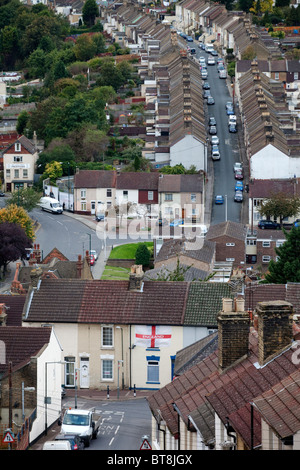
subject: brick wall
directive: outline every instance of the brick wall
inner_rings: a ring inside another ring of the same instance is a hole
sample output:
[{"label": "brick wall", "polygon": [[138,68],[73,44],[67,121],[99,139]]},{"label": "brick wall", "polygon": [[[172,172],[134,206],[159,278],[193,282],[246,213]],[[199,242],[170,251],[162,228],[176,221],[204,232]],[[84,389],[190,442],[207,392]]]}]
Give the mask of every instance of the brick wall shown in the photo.
[{"label": "brick wall", "polygon": [[241,262],[245,261],[245,241],[232,238],[227,236],[219,237],[214,239],[210,238],[210,241],[216,242],[216,262],[226,261],[228,259],[234,259],[233,266],[239,266]]}]

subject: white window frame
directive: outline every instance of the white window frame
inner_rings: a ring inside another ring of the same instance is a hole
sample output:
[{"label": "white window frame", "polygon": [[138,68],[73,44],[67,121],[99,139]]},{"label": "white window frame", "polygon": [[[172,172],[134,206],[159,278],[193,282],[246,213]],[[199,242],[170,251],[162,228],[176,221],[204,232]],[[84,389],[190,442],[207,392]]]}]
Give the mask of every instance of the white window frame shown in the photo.
[{"label": "white window frame", "polygon": [[266,248],[264,247],[270,247],[271,245],[270,241],[262,241],[262,247]]},{"label": "white window frame", "polygon": [[[101,381],[107,381],[112,382],[114,379],[114,360],[111,358],[107,358],[101,357]],[[104,375],[105,370],[108,370],[106,371],[110,372],[110,375]],[[106,369],[106,366],[110,365],[109,370],[108,368]]]},{"label": "white window frame", "polygon": [[23,162],[23,157],[21,156],[14,156],[14,162]]},{"label": "white window frame", "polygon": [[107,197],[107,198],[111,198],[112,196],[112,189],[111,188],[107,188],[107,192],[106,190],[107,194],[106,193]]},{"label": "white window frame", "polygon": [[173,193],[165,193],[165,201],[173,201]]},{"label": "white window frame", "polygon": [[[147,383],[153,383],[155,384],[160,383],[159,380],[159,361],[154,359],[152,360],[148,360],[147,363]],[[155,377],[152,377],[152,373],[156,374],[155,375]]]},{"label": "white window frame", "polygon": [[86,201],[81,201],[81,211],[86,211],[87,209],[87,205]]},{"label": "white window frame", "polygon": [[277,248],[282,246],[285,242],[286,241],[278,240],[276,242],[276,246]]},{"label": "white window frame", "polygon": [[191,202],[196,202],[196,193],[191,193]]},{"label": "white window frame", "polygon": [[20,152],[21,150],[21,144],[18,142],[16,142],[15,145],[15,150],[16,152]]},{"label": "white window frame", "polygon": [[148,191],[148,200],[149,200],[153,201],[154,199],[154,192],[152,191]]},{"label": "white window frame", "polygon": [[262,255],[262,262],[265,263],[269,263],[271,260],[271,256],[269,255]]},{"label": "white window frame", "polygon": [[80,191],[81,199],[86,199],[86,189],[81,189]]},{"label": "white window frame", "polygon": [[232,243],[226,243],[227,248],[228,247],[232,247],[235,246],[235,243],[231,242]]},{"label": "white window frame", "polygon": [[23,169],[23,178],[28,178],[28,170],[27,169]]},{"label": "white window frame", "polygon": [[[114,348],[114,329],[112,325],[102,325],[101,328],[101,348],[107,349],[111,349]],[[107,331],[109,331],[111,340],[104,344],[104,339],[106,338],[105,333]]]}]

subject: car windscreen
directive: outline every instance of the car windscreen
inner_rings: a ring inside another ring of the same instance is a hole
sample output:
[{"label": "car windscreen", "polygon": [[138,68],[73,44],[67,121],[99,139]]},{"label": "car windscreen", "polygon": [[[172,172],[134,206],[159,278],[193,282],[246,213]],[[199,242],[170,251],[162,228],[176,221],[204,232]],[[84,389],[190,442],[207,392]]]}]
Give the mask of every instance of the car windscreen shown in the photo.
[{"label": "car windscreen", "polygon": [[67,414],[64,416],[63,423],[63,424],[67,425],[84,426],[88,426],[89,424],[89,417],[87,416],[72,414]]}]

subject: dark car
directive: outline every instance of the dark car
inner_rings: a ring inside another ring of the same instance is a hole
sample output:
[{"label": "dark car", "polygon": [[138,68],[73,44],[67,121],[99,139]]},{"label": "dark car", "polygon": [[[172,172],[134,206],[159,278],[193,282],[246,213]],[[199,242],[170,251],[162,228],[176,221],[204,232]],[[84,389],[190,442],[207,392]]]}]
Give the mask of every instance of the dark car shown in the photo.
[{"label": "dark car", "polygon": [[209,82],[204,82],[202,86],[203,89],[205,90],[209,90],[210,89],[210,85]]},{"label": "dark car", "polygon": [[243,195],[242,191],[237,191],[235,192],[234,201],[237,202],[243,202]]},{"label": "dark car", "polygon": [[258,224],[258,227],[261,229],[280,229],[281,227],[279,223],[269,220],[260,220]]},{"label": "dark car", "polygon": [[235,179],[238,180],[243,180],[244,178],[243,171],[236,171],[235,174]]},{"label": "dark car", "polygon": [[104,221],[105,217],[104,214],[97,214],[95,217],[96,221]]},{"label": "dark car", "polygon": [[69,441],[71,446],[71,450],[83,450],[84,448],[84,444],[81,440],[79,436],[74,434],[66,434],[60,433],[62,434],[58,434],[55,438],[55,440],[62,440],[66,441],[67,440]]}]

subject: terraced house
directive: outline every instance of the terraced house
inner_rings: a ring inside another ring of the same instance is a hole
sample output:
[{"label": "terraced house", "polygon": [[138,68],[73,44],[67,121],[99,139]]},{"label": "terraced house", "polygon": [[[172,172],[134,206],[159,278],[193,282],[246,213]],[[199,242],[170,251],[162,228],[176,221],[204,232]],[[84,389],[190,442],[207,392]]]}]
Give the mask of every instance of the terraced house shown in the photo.
[{"label": "terraced house", "polygon": [[216,316],[224,296],[229,297],[233,296],[233,290],[228,284],[222,283],[190,282],[155,282],[145,280],[140,267],[133,267],[129,281],[113,281],[57,279],[43,279],[28,294],[28,302],[24,308],[23,326],[29,327],[51,325],[63,349],[61,360],[66,362],[64,384],[68,387],[75,387],[75,369],[80,369],[78,387],[83,388],[105,389],[108,386],[116,389],[118,382],[127,388],[159,389],[174,378],[174,364],[177,351],[212,332],[217,326]]}]

